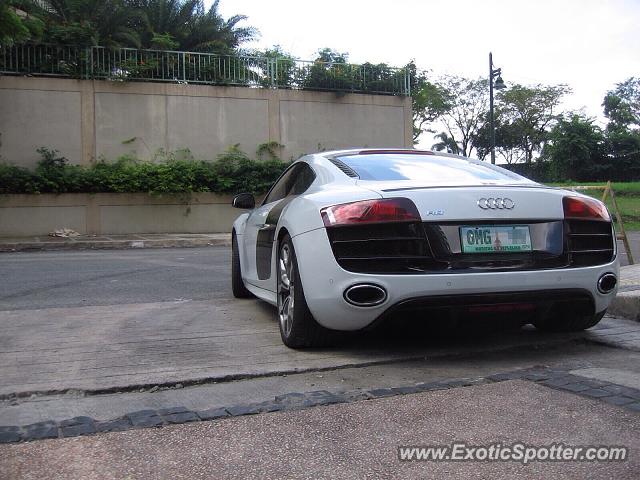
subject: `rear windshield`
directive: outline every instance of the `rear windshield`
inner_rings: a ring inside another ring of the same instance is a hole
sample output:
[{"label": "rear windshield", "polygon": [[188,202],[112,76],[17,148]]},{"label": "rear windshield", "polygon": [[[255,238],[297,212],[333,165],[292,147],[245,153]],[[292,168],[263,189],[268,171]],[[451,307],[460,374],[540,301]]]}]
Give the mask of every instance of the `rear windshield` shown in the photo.
[{"label": "rear windshield", "polygon": [[525,178],[501,168],[487,164],[451,157],[443,157],[428,155],[406,154],[370,154],[368,155],[350,155],[339,157],[340,160],[354,170],[362,180],[386,181],[401,180],[413,180],[429,182],[484,181],[523,181]]}]

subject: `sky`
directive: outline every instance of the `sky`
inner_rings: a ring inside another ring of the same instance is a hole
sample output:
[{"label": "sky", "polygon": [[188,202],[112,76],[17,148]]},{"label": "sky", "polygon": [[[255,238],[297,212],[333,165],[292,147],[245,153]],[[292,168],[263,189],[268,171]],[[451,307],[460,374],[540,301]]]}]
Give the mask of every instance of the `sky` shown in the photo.
[{"label": "sky", "polygon": [[[350,63],[383,62],[399,67],[414,59],[418,68],[432,71],[433,75],[454,74],[472,78],[488,75],[488,54],[492,51],[495,66],[501,68],[505,83],[536,84],[568,84],[574,92],[565,99],[564,109],[582,110],[604,126],[601,103],[605,93],[618,83],[632,76],[640,76],[640,0],[389,0],[385,1],[373,0],[221,0],[219,8],[224,17],[242,13],[250,18],[243,24],[254,26],[260,31],[260,39],[245,46],[263,48],[279,45],[294,56],[303,59],[313,59],[317,50],[326,46],[348,54]],[[204,0],[209,6],[213,0]]]}]

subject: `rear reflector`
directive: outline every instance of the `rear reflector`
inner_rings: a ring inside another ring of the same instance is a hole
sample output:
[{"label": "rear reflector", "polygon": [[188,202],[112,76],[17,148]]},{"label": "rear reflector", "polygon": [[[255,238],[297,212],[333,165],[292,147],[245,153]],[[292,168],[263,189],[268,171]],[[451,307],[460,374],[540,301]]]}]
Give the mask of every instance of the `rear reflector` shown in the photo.
[{"label": "rear reflector", "polygon": [[420,216],[415,205],[411,200],[404,198],[394,198],[392,199],[369,200],[337,205],[321,209],[321,215],[325,226],[374,223],[393,222],[420,221]]},{"label": "rear reflector", "polygon": [[573,219],[596,220],[610,221],[610,216],[607,209],[603,203],[597,200],[589,198],[567,196],[563,198],[563,206],[565,219]]}]

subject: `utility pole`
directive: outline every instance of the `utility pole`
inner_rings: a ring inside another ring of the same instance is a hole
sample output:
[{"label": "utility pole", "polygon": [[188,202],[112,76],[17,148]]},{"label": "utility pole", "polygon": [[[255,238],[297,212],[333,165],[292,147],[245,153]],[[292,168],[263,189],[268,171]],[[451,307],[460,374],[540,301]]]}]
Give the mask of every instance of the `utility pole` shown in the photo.
[{"label": "utility pole", "polygon": [[[489,54],[489,82],[490,104],[490,141],[491,163],[495,165],[495,130],[494,107],[494,88],[499,90],[507,87],[501,77],[501,68],[494,68],[491,51]],[[494,77],[495,79],[495,85],[494,82]]]}]

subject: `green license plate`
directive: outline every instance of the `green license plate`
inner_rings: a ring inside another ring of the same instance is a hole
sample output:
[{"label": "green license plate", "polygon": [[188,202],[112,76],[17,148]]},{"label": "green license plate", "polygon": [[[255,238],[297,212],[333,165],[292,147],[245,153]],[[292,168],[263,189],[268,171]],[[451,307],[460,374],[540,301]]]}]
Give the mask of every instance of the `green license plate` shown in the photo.
[{"label": "green license plate", "polygon": [[460,231],[462,250],[463,253],[507,253],[528,252],[532,251],[531,240],[529,226],[525,225],[489,225],[487,226],[461,226]]}]

